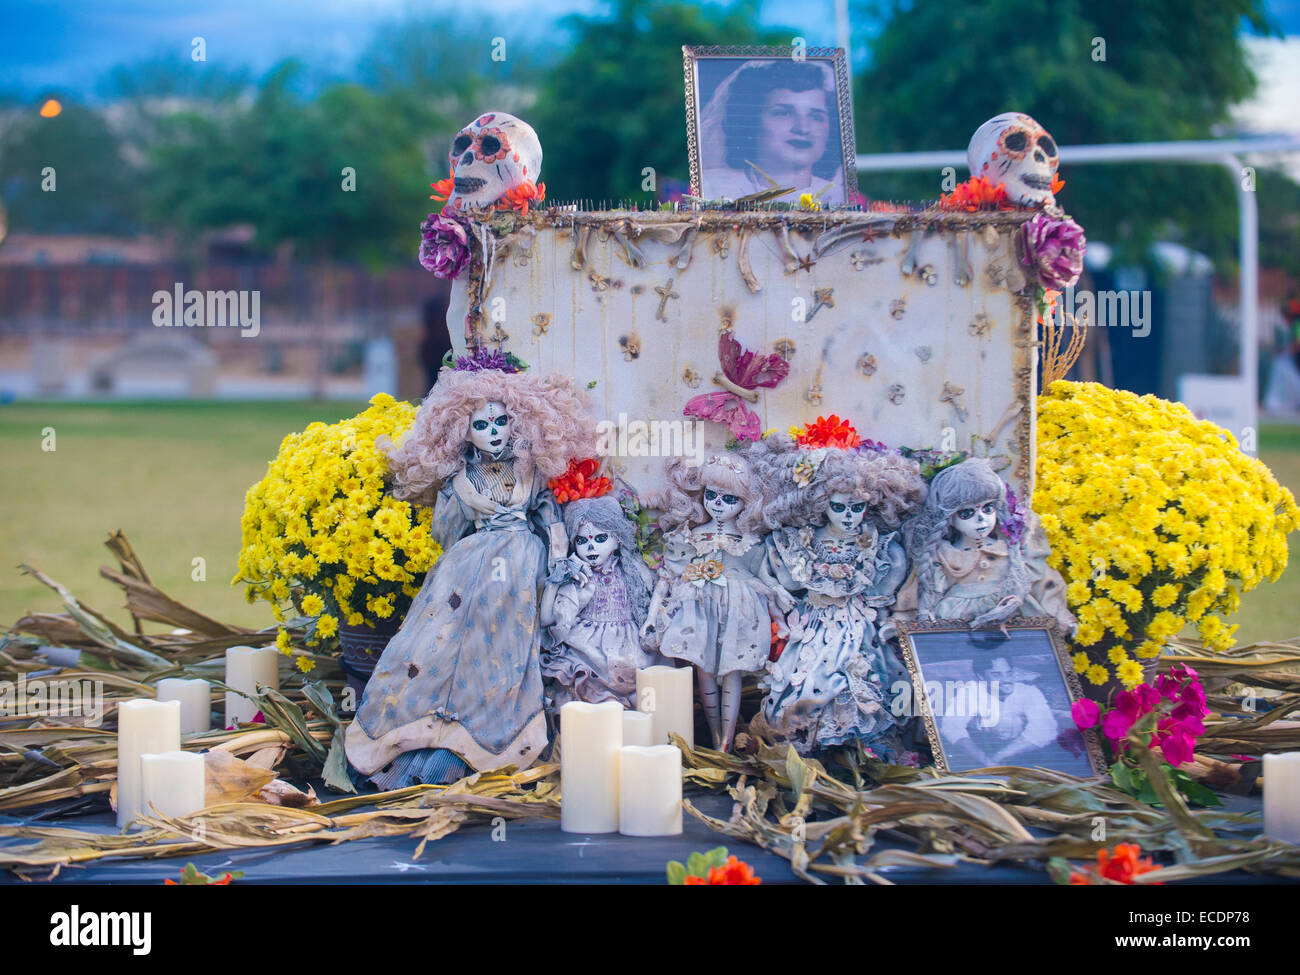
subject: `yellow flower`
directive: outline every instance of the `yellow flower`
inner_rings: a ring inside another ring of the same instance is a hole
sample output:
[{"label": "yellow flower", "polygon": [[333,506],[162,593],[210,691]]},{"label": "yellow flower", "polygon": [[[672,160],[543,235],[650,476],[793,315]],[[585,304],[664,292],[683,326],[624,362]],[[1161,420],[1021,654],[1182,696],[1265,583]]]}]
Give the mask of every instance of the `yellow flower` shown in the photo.
[{"label": "yellow flower", "polygon": [[320,597],[314,594],[309,594],[303,598],[301,604],[302,610],[306,615],[313,616],[317,616],[323,612],[324,608],[324,602]]},{"label": "yellow flower", "polygon": [[305,655],[301,655],[296,658],[295,662],[298,670],[305,674],[311,672],[315,667],[315,661]]},{"label": "yellow flower", "polygon": [[320,635],[328,638],[336,635],[338,631],[338,618],[327,614],[320,616],[317,621],[316,632]]},{"label": "yellow flower", "polygon": [[1119,664],[1116,670],[1116,675],[1127,689],[1131,689],[1144,681],[1142,667],[1137,661],[1130,659]]},{"label": "yellow flower", "polygon": [[1099,664],[1093,664],[1088,669],[1086,675],[1087,679],[1093,684],[1099,686],[1106,683],[1109,678],[1109,675],[1105,667]]},{"label": "yellow flower", "polygon": [[802,193],[798,199],[798,205],[800,209],[809,210],[815,212],[821,210],[821,203],[810,193]]},{"label": "yellow flower", "polygon": [[1108,659],[1110,663],[1116,665],[1120,664],[1128,658],[1124,648],[1122,645],[1111,646],[1111,648],[1108,652]]},{"label": "yellow flower", "polygon": [[1167,608],[1172,605],[1179,595],[1181,587],[1173,584],[1166,583],[1159,586],[1154,590],[1151,596],[1151,601],[1154,606],[1158,608]]},{"label": "yellow flower", "polygon": [[1090,665],[1090,661],[1086,652],[1076,652],[1072,657],[1074,668],[1076,673],[1081,674],[1085,673],[1088,669]]},{"label": "yellow flower", "polygon": [[291,640],[289,632],[284,629],[280,629],[277,634],[275,645],[280,652],[287,655],[291,652]]}]

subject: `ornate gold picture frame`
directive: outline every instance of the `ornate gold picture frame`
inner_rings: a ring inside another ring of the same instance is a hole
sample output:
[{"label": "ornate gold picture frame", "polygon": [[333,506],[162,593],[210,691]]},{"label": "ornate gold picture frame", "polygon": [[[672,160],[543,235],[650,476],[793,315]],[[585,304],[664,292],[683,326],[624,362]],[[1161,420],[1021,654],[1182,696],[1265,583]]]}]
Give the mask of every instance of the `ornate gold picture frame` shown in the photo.
[{"label": "ornate gold picture frame", "polygon": [[944,771],[1003,766],[1042,767],[1084,778],[1105,774],[1106,765],[1096,730],[1079,731],[1072,720],[1071,705],[1082,697],[1081,686],[1055,622],[1047,617],[1010,620],[1003,628],[971,630],[968,622],[955,620],[897,621],[900,647],[911,679],[911,713],[922,718],[936,767]]},{"label": "ornate gold picture frame", "polygon": [[823,204],[850,204],[858,199],[851,90],[847,61],[842,48],[683,46],[691,193],[705,199],[736,199],[779,186],[790,187],[790,192],[775,199],[795,203],[800,195],[808,192]]}]

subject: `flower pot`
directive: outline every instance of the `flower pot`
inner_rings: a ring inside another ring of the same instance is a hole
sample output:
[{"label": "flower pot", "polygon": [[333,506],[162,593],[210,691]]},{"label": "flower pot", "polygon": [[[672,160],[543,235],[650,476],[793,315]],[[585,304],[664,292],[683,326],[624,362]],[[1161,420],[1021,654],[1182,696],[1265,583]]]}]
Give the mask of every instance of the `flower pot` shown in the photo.
[{"label": "flower pot", "polygon": [[[353,691],[355,705],[359,706],[366,685],[384,649],[400,627],[401,620],[391,619],[376,623],[374,627],[345,625],[340,627],[339,639],[342,650],[340,664],[346,675],[348,687]],[[348,715],[354,712],[345,710]]]}]

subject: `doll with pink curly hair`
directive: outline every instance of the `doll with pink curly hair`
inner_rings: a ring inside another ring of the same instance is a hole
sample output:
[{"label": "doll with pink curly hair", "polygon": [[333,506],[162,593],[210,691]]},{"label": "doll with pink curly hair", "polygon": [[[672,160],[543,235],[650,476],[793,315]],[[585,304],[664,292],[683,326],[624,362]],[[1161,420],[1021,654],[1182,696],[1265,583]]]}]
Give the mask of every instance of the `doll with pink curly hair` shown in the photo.
[{"label": "doll with pink curly hair", "polygon": [[759,578],[765,552],[762,539],[764,495],[760,481],[741,452],[714,454],[696,466],[684,459],[672,459],[665,465],[669,489],[648,501],[662,512],[657,522],[664,533],[664,560],[642,632],[649,646],[657,647],[661,654],[695,665],[702,706],[717,750],[729,751],[738,721],[743,674],[761,672],[766,664],[774,632],[785,637],[784,612],[793,604],[789,593]]},{"label": "doll with pink curly hair", "polygon": [[546,481],[564,473],[570,461],[592,454],[596,430],[581,395],[567,379],[485,368],[469,359],[469,368],[444,369],[400,444],[379,443],[388,454],[394,496],[434,505],[431,534],[445,549],[378,662],[344,742],[352,769],[385,789],[420,783],[452,781],[470,772],[513,764],[527,768],[548,745],[540,664],[539,591],[548,571],[548,542],[564,525]]}]

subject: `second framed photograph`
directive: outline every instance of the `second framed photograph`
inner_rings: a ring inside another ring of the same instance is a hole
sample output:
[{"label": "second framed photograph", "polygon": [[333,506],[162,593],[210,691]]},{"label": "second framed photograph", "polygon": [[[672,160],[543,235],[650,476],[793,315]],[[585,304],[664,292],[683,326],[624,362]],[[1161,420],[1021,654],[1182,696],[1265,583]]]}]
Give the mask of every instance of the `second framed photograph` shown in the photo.
[{"label": "second framed photograph", "polygon": [[789,189],[772,199],[793,203],[806,192],[825,205],[845,204],[857,199],[856,160],[848,70],[842,48],[724,47],[683,47],[692,193],[707,200],[736,199],[776,188]]},{"label": "second framed photograph", "polygon": [[948,772],[995,766],[1042,767],[1084,778],[1104,774],[1107,768],[1095,730],[1081,731],[1072,720],[1071,705],[1082,696],[1080,685],[1053,620],[1042,618],[1010,620],[1004,629],[970,629],[967,621],[897,621],[900,645],[912,682],[914,709],[923,719],[936,767]]}]

